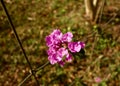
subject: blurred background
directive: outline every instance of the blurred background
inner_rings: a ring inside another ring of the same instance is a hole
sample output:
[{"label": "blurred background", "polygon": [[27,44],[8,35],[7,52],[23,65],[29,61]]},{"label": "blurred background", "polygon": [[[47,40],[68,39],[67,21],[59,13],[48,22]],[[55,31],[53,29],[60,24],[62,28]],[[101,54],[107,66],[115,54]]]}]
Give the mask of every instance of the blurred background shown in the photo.
[{"label": "blurred background", "polygon": [[[75,35],[73,40],[78,41],[82,41],[86,43],[85,50],[85,56],[78,56],[74,57],[74,60],[70,63],[66,63],[62,69],[58,64],[52,65],[48,65],[41,70],[36,74],[38,80],[41,86],[96,86],[100,85],[105,86],[120,86],[120,0],[110,0],[106,2],[103,10],[100,16],[97,23],[92,23],[85,15],[85,9],[84,0],[3,0],[7,8],[13,23],[25,50],[29,60],[32,65],[33,69],[41,66],[48,61],[48,56],[46,52],[47,48],[45,41],[45,37],[51,33],[55,28],[60,29],[64,33],[70,31]],[[0,2],[0,86],[17,86],[30,72],[30,70],[26,60],[18,43],[11,28],[6,15],[2,6]],[[24,82],[23,86],[35,86],[36,84],[33,76]],[[100,82],[96,82],[96,78],[100,78]]]}]

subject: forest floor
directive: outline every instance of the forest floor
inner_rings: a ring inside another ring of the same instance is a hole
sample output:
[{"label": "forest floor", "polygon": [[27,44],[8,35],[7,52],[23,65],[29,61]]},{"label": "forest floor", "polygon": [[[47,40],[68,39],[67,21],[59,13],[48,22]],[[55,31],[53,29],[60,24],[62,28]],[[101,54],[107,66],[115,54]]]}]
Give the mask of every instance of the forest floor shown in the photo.
[{"label": "forest floor", "polygon": [[[77,40],[85,42],[86,46],[85,47],[85,56],[81,57],[77,56],[71,63],[66,63],[63,68],[56,64],[54,65],[48,65],[43,68],[36,73],[37,80],[38,80],[41,86],[93,86],[97,86],[101,83],[101,86],[120,86],[120,0],[109,0],[105,5],[101,15],[98,20],[99,22],[93,25],[84,17],[85,13],[85,9],[83,0],[44,0],[4,0],[6,6],[20,39],[33,69],[35,69],[45,64],[48,60],[48,56],[46,53],[48,47],[46,46],[45,37],[51,33],[55,28],[60,29],[64,33],[68,32],[68,31],[72,32],[74,36],[73,40]],[[0,86],[16,86],[20,84],[25,77],[27,77],[30,72],[29,66],[16,39],[8,21],[7,17],[0,2]],[[32,76],[24,82],[22,86],[36,86],[36,82],[33,76]],[[95,82],[96,77],[101,80],[99,83]]]}]

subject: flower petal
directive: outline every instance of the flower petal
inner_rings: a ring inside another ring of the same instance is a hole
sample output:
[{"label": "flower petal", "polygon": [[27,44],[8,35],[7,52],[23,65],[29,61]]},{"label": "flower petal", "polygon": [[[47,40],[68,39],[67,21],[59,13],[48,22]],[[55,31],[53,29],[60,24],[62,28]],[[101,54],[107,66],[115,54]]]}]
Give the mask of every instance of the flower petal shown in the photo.
[{"label": "flower petal", "polygon": [[50,36],[46,36],[46,38],[45,38],[47,46],[50,47],[53,43],[52,38]]},{"label": "flower petal", "polygon": [[79,52],[81,49],[81,44],[78,42],[70,42],[69,44],[68,42],[68,47],[71,52]]},{"label": "flower petal", "polygon": [[85,43],[83,42],[79,42],[79,43],[81,46],[81,48],[84,48],[85,47]]},{"label": "flower petal", "polygon": [[51,55],[48,57],[48,61],[49,60],[51,64],[53,64],[57,63],[57,61],[54,56],[55,55]]},{"label": "flower petal", "polygon": [[68,54],[68,50],[64,48],[60,48],[59,50],[58,48],[57,54],[62,57]]},{"label": "flower petal", "polygon": [[67,54],[66,59],[67,62],[71,62],[72,60],[72,55],[71,54]]},{"label": "flower petal", "polygon": [[71,42],[72,40],[73,34],[70,32],[68,32],[64,34],[62,38],[62,42]]},{"label": "flower petal", "polygon": [[59,62],[58,62],[61,67],[63,67],[65,63],[66,62],[61,61]]}]

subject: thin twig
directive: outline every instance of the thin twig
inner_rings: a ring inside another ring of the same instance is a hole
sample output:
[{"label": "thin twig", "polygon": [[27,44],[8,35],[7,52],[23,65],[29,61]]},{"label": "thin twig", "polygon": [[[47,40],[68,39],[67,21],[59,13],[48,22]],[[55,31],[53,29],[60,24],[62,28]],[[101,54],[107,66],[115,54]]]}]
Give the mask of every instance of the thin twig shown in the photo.
[{"label": "thin twig", "polygon": [[49,64],[49,61],[47,62],[43,65],[39,67],[34,71],[37,72]]},{"label": "thin twig", "polygon": [[16,31],[12,21],[6,7],[3,1],[4,0],[1,0],[1,3],[3,8],[5,12],[7,17],[12,29],[17,40],[19,44],[20,48],[21,48],[25,58],[30,68],[31,72],[35,79],[38,86],[39,86],[39,83],[35,75],[33,69],[32,71],[32,67],[29,61],[25,51],[20,40],[18,35]]},{"label": "thin twig", "polygon": [[[36,74],[38,72],[43,68],[49,64],[49,61],[47,62],[43,65],[39,67],[35,70],[34,71]],[[22,85],[28,78],[32,76],[32,73],[31,73],[25,78],[24,79],[21,83],[20,81],[20,84],[17,86],[22,86]]]},{"label": "thin twig", "polygon": [[32,76],[32,73],[30,73],[19,85],[17,86],[22,86],[22,85],[26,80]]},{"label": "thin twig", "polygon": [[106,26],[117,16],[116,12],[111,19],[105,24],[103,25]]},{"label": "thin twig", "polygon": [[94,22],[96,23],[98,19],[101,9],[101,2],[98,0],[98,2],[96,3],[100,4],[96,6],[96,11],[95,9],[96,13]]},{"label": "thin twig", "polygon": [[99,22],[100,24],[101,20],[103,12],[105,5],[106,0],[103,0],[101,9],[99,18]]}]

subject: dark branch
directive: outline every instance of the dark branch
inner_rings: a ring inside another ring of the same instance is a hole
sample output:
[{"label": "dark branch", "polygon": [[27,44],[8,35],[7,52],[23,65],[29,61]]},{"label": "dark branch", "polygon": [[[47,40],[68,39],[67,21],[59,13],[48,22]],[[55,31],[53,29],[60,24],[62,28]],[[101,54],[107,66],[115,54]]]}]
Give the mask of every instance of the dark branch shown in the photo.
[{"label": "dark branch", "polygon": [[1,3],[3,8],[5,12],[7,17],[12,29],[17,40],[19,44],[20,48],[21,48],[25,58],[30,68],[31,72],[35,79],[38,86],[39,86],[39,83],[37,79],[33,70],[32,71],[32,67],[29,61],[25,51],[20,40],[18,35],[13,24],[9,14],[5,5],[3,1],[4,0],[1,0]]}]

